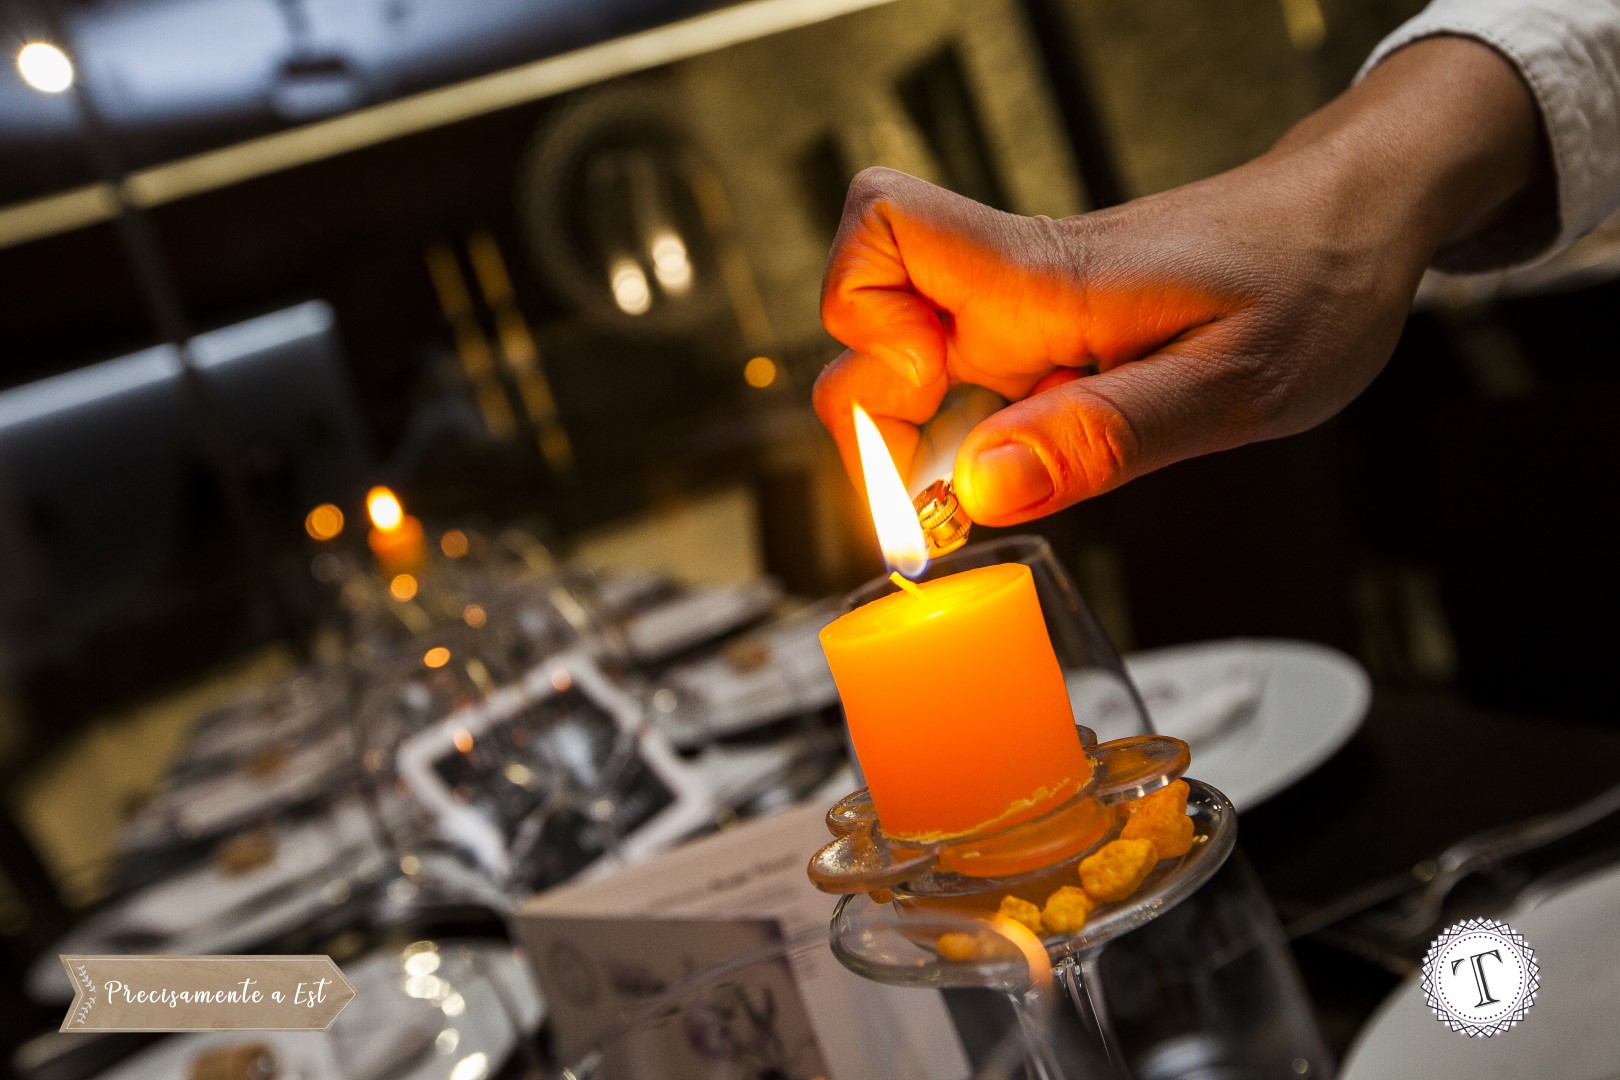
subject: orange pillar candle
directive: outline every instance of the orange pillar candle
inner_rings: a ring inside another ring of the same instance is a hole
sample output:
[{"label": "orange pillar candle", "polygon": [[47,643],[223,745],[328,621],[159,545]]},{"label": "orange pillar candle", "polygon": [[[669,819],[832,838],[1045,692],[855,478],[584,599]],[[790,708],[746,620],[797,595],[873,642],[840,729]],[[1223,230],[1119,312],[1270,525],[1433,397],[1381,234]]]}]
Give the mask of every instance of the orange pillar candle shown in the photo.
[{"label": "orange pillar candle", "polygon": [[822,629],[820,639],[840,695],[854,746],[885,833],[898,838],[933,841],[1014,825],[1058,804],[1090,778],[1090,763],[1080,743],[1061,670],[1052,648],[1029,566],[1014,563],[978,568],[916,586],[900,576],[919,577],[927,565],[927,545],[918,517],[877,426],[858,405],[853,418],[868,499],[884,556],[902,589],[846,614]]},{"label": "orange pillar candle", "polygon": [[1013,563],[970,570],[888,595],[842,616],[821,631],[821,642],[839,691],[854,746],[885,833],[899,838],[933,841],[1018,823],[1065,799],[1090,777],[1090,765],[1081,745],[1062,674],[1047,633],[1029,566]]}]

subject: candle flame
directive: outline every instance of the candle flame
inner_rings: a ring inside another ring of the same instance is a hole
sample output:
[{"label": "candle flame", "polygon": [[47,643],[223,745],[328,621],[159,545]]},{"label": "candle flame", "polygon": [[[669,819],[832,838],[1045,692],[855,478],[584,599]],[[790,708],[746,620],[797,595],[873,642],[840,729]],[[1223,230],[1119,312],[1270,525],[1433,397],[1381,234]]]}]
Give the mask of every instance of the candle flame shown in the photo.
[{"label": "candle flame", "polygon": [[918,577],[928,565],[926,541],[911,500],[879,430],[868,414],[857,403],[854,407],[854,421],[860,458],[870,508],[884,559],[890,568],[910,578]]},{"label": "candle flame", "polygon": [[403,522],[404,516],[403,508],[397,496],[388,488],[380,486],[371,489],[366,498],[368,514],[374,526],[381,532],[391,532],[399,528]]}]

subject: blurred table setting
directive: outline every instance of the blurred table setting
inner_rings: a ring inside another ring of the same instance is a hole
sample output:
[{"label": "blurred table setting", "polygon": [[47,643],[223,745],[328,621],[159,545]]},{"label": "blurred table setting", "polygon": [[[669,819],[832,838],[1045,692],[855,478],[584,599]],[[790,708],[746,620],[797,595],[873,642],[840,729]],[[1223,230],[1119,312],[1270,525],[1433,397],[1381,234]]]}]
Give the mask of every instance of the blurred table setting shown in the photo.
[{"label": "blurred table setting", "polygon": [[[828,908],[803,875],[827,805],[856,786],[836,693],[817,635],[845,604],[792,597],[769,578],[722,586],[687,585],[657,573],[601,570],[554,554],[531,534],[446,529],[403,570],[327,551],[314,568],[333,598],[334,626],[318,656],[198,716],[161,781],[119,831],[111,893],[32,965],[25,990],[39,1004],[64,1006],[73,993],[57,953],[329,953],[362,993],[328,1033],[196,1033],[132,1042],[44,1034],[24,1045],[13,1063],[24,1077],[250,1076],[361,1079],[597,1074],[556,1072],[619,1015],[642,1016],[664,994],[687,1016],[687,979],[743,955],[779,955],[754,967],[793,972],[743,982],[731,1007],[769,999],[774,1031],[810,1041],[780,1059],[844,1075],[976,1076],[1017,1025],[965,991],[903,991],[870,986],[833,962],[822,935]],[[1308,983],[1339,977],[1349,963],[1332,934],[1348,919],[1294,885],[1267,802],[1317,801],[1368,742],[1363,719],[1381,715],[1361,666],[1337,651],[1301,641],[1233,638],[1127,655],[1129,681],[1070,685],[1075,710],[1103,719],[1139,699],[1159,731],[1187,741],[1201,773],[1257,825],[1249,853],[1292,928]],[[1403,948],[1383,937],[1363,950],[1387,950],[1369,1012]],[[1261,895],[1243,881],[1224,886],[1242,907]],[[715,1024],[718,991],[705,980],[701,1007]],[[1364,882],[1371,869],[1346,871],[1340,898]],[[922,1041],[891,1062],[896,1031]],[[733,1076],[710,1063],[668,1076]],[[859,1015],[865,1033],[843,1043],[834,1035]],[[780,1063],[746,1075],[800,1075]],[[1404,894],[1392,885],[1367,907]]]}]

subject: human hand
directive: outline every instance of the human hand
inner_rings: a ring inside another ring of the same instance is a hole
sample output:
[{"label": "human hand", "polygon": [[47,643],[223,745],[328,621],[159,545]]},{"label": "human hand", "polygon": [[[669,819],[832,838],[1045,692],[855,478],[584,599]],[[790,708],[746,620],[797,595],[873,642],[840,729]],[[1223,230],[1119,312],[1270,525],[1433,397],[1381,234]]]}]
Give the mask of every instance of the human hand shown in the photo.
[{"label": "human hand", "polygon": [[1337,412],[1373,380],[1395,344],[1422,271],[1442,241],[1478,224],[1529,184],[1539,163],[1535,108],[1513,69],[1490,49],[1471,41],[1446,37],[1418,43],[1390,58],[1348,94],[1303,123],[1268,154],[1226,174],[1129,204],[1062,221],[1003,214],[901,173],[874,168],[855,178],[821,295],[823,322],[850,350],[829,366],[816,385],[815,405],[859,484],[850,403],[858,402],[874,417],[904,475],[919,432],[953,382],[979,382],[1014,402],[975,428],[956,459],[955,490],[973,521],[1004,526],[1044,515],[1180,459],[1305,430]]}]

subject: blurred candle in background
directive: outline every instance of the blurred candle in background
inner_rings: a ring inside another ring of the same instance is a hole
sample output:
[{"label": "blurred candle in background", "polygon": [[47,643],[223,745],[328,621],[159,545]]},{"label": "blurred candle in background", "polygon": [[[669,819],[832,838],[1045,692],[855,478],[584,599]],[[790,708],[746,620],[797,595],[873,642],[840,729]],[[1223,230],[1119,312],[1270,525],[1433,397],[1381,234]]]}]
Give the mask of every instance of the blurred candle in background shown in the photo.
[{"label": "blurred candle in background", "polygon": [[418,519],[405,513],[397,496],[388,488],[379,486],[371,489],[366,500],[368,514],[373,526],[368,536],[368,544],[381,569],[389,575],[403,574],[420,569],[424,561],[425,551],[424,529]]},{"label": "blurred candle in background", "polygon": [[[971,570],[906,588],[847,613],[822,630],[820,640],[839,691],[855,750],[885,832],[901,839],[936,840],[1009,825],[1031,818],[1068,797],[1089,778],[1090,765],[1079,740],[1062,673],[1047,632],[1031,570],[1022,564],[1004,564]],[[864,476],[885,560],[913,578],[926,568],[926,543],[907,494],[875,426],[857,406],[856,423]]]}]

